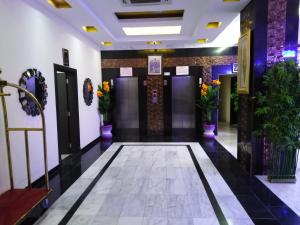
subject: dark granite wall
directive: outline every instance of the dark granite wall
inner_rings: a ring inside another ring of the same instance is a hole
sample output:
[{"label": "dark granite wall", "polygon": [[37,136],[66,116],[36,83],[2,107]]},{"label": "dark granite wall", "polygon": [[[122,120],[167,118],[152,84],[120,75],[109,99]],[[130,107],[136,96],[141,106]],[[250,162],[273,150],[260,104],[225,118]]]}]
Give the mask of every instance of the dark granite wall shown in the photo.
[{"label": "dark granite wall", "polygon": [[251,43],[250,81],[250,95],[239,95],[238,132],[238,159],[243,167],[251,173],[258,174],[266,173],[270,159],[270,142],[265,138],[261,139],[254,137],[253,132],[260,121],[254,116],[255,106],[252,98],[256,92],[263,89],[261,85],[263,76],[267,68],[276,62],[285,60],[282,55],[284,50],[296,50],[298,38],[298,29],[299,17],[298,13],[299,5],[299,0],[252,0],[241,13],[241,33],[252,30]]}]

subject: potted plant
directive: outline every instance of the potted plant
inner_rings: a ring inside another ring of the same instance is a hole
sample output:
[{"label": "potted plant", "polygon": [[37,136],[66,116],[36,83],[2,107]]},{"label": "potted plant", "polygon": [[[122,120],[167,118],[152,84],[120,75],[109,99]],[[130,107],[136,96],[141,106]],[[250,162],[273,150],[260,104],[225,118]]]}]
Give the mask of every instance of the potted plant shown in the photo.
[{"label": "potted plant", "polygon": [[210,139],[214,139],[215,135],[214,136],[215,125],[212,121],[212,114],[214,110],[218,108],[217,98],[219,89],[221,84],[222,83],[218,80],[213,80],[212,82],[208,83],[203,83],[201,86],[201,94],[199,98],[197,100],[197,107],[201,108],[204,112],[205,118],[205,122],[203,126],[204,132],[203,136]]},{"label": "potted plant", "polygon": [[271,160],[269,164],[268,175],[268,180],[271,182],[296,182],[295,172],[296,172],[298,157],[298,151],[300,144],[300,101],[299,72],[296,63],[292,61],[278,63],[268,70],[263,79],[264,93],[259,92],[256,97],[258,105],[255,112],[261,121],[260,125],[255,133],[270,140],[271,144]]},{"label": "potted plant", "polygon": [[103,126],[101,126],[101,134],[102,138],[107,139],[113,138],[112,137],[112,126],[110,123],[110,114],[112,106],[111,97],[111,87],[108,81],[103,81],[102,85],[98,85],[97,95],[99,100],[99,108],[98,106],[99,111],[103,116]]}]

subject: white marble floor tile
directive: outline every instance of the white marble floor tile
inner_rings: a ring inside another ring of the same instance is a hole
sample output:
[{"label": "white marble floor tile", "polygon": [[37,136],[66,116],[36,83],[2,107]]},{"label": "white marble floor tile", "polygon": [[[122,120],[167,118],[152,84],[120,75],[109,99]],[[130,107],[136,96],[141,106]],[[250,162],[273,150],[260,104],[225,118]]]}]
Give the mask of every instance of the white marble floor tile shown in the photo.
[{"label": "white marble floor tile", "polygon": [[85,224],[88,225],[118,225],[119,217],[105,217],[97,215],[93,218],[93,219],[90,224]]},{"label": "white marble floor tile", "polygon": [[[220,225],[220,224],[216,218],[194,218],[193,221],[193,225]],[[241,223],[240,225],[246,225],[242,223]]]},{"label": "white marble floor tile", "polygon": [[232,126],[231,125],[227,123],[219,122],[218,132],[218,136],[216,138],[217,141],[230,153],[236,158],[237,158],[237,148],[238,144],[237,139],[237,128]]},{"label": "white marble floor tile", "polygon": [[71,219],[67,224],[68,225],[85,225],[90,224],[93,219],[94,218],[89,215],[74,215]]},{"label": "white marble floor tile", "polygon": [[118,220],[118,225],[143,225],[143,217],[120,217],[119,222]]},{"label": "white marble floor tile", "polygon": [[143,217],[144,215],[145,207],[147,198],[146,195],[140,194],[136,195],[130,195],[126,196],[121,214],[121,217]]},{"label": "white marble floor tile", "polygon": [[[69,192],[62,196],[46,214],[40,225],[55,225],[49,221],[52,215],[57,224],[89,184],[119,147],[122,144],[141,145],[145,146],[125,146],[92,190],[76,212],[69,224],[102,225],[195,225],[203,224],[208,225],[218,224],[217,219],[200,178],[188,151],[187,147],[178,145],[191,145],[195,155],[206,177],[214,185],[219,185],[219,189],[211,187],[219,198],[221,208],[225,215],[235,221],[245,221],[245,225],[249,218],[237,200],[233,198],[226,199],[225,197],[233,197],[230,190],[217,171],[201,147],[198,143],[114,143],[86,172],[74,185]],[[229,191],[229,195],[224,196],[222,189]],[[235,216],[241,212],[243,216]],[[53,209],[57,213],[56,218]]]},{"label": "white marble floor tile", "polygon": [[150,172],[150,178],[153,178],[166,179],[167,173],[167,168],[165,167],[152,167],[151,171]]},{"label": "white marble floor tile", "polygon": [[189,204],[187,197],[182,195],[168,195],[167,198],[167,217],[170,218],[192,218],[192,209]]},{"label": "white marble floor tile", "polygon": [[187,218],[175,218],[177,219],[172,218],[168,218],[167,223],[167,225],[193,225],[193,219]]},{"label": "white marble floor tile", "polygon": [[76,211],[74,215],[84,215],[95,216],[98,212],[99,210],[102,206],[106,198],[106,195],[100,194],[91,194],[93,195],[88,195],[86,199],[84,201]]},{"label": "white marble floor tile", "polygon": [[145,192],[145,194],[162,194],[166,193],[167,187],[167,180],[162,178],[150,178],[146,180],[148,181],[147,186]]},{"label": "white marble floor tile", "polygon": [[183,179],[167,179],[167,186],[166,193],[172,195],[187,195],[189,190],[187,188]]},{"label": "white marble floor tile", "polygon": [[249,217],[243,208],[238,201],[235,196],[216,196],[218,202],[226,218],[239,219],[248,219]]},{"label": "white marble floor tile", "polygon": [[278,197],[287,205],[299,216],[300,216],[300,169],[299,167],[296,173],[297,181],[297,182],[293,184],[294,183],[289,184],[279,183],[270,183],[267,178],[267,176],[257,176],[258,179],[267,187]]},{"label": "white marble floor tile", "polygon": [[37,225],[55,225],[59,224],[59,223],[63,218],[67,212],[68,211],[54,210],[48,210],[47,212],[43,214],[41,218],[34,224]]},{"label": "white marble floor tile", "polygon": [[143,223],[143,225],[167,225],[167,218],[163,218],[159,217],[156,218],[154,217],[150,218],[144,218]]},{"label": "white marble floor tile", "polygon": [[148,218],[166,218],[167,216],[167,196],[165,195],[147,195],[147,198],[145,206],[145,211],[144,216]]},{"label": "white marble floor tile", "polygon": [[182,179],[184,178],[182,170],[184,168],[178,167],[167,167],[166,170],[167,171],[166,176],[167,179]]},{"label": "white marble floor tile", "polygon": [[105,200],[97,214],[97,215],[105,217],[120,217],[120,216],[122,212],[126,197],[121,195],[107,195],[106,199]]}]

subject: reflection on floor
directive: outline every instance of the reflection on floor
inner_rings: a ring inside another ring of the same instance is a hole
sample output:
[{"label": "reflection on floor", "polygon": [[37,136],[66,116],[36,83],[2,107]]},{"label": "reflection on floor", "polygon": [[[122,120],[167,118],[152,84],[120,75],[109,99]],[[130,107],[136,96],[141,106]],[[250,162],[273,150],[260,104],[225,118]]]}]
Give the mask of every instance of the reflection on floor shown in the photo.
[{"label": "reflection on floor", "polygon": [[295,184],[277,184],[268,182],[267,177],[268,176],[256,176],[274,193],[286,204],[299,216],[300,216],[300,166],[298,163],[298,167],[296,175],[297,179],[297,183]]},{"label": "reflection on floor", "polygon": [[227,123],[223,122],[219,122],[218,132],[218,136],[216,138],[217,141],[226,149],[236,158],[237,158],[237,128]]},{"label": "reflection on floor", "polygon": [[[243,171],[238,162],[225,148],[216,141],[210,141],[200,138],[200,134],[192,130],[185,130],[174,131],[171,135],[161,135],[157,136],[141,135],[137,131],[121,133],[114,136],[114,142],[123,141],[130,141],[139,142],[138,144],[149,145],[158,144],[157,141],[161,145],[184,144],[183,142],[196,142],[191,145],[205,177],[206,183],[201,179],[202,183],[205,187],[209,186],[217,203],[220,207],[220,211],[216,215],[218,219],[221,211],[227,219],[234,215],[240,214],[240,218],[233,221],[226,221],[230,224],[254,224],[250,221],[246,222],[244,216],[248,214],[252,221],[257,225],[300,225],[300,217],[254,176],[252,176]],[[92,178],[99,178],[99,170],[114,154],[118,149],[118,144],[111,141],[99,141],[84,149],[77,154],[73,154],[62,161],[61,166],[53,170],[50,174],[50,184],[53,191],[49,198],[49,203],[47,207],[60,205],[58,210],[52,211],[52,216],[50,224],[61,225],[69,223],[71,218],[76,216],[76,206],[84,207],[84,205],[80,200],[75,202],[71,195],[75,195],[80,196],[85,195],[87,201],[89,194],[89,190],[94,189],[89,185],[95,180]],[[45,211],[45,205],[38,207],[20,225],[32,225],[40,218],[45,218],[51,210]],[[34,187],[39,187],[44,185],[44,181],[42,178],[39,182],[35,182]],[[61,216],[62,212],[66,213],[72,207],[70,213],[61,221]],[[238,213],[237,209],[245,210],[247,212]],[[67,202],[63,203],[58,200],[60,197]],[[86,214],[91,213],[93,209],[87,209]],[[186,224],[178,220],[178,225]],[[208,191],[206,190],[207,195],[211,197]],[[221,224],[226,224],[223,219]],[[110,225],[107,221],[104,225]],[[208,222],[203,224],[212,225]],[[213,207],[217,204],[211,203]],[[158,225],[163,224],[164,223],[155,223]],[[129,218],[129,224],[136,225],[131,223]],[[109,152],[105,150],[109,148]],[[84,172],[85,176],[81,176]]]},{"label": "reflection on floor", "polygon": [[[239,202],[198,143],[114,143],[51,207],[36,224],[41,225],[63,224],[86,225],[100,224],[111,225],[198,225],[204,224],[211,225],[223,224],[240,225],[249,225],[253,223]],[[195,156],[196,163],[192,159],[191,155]],[[200,172],[205,175],[201,177]]]},{"label": "reflection on floor", "polygon": [[71,155],[69,154],[61,154],[61,160],[64,160],[65,159],[69,156]]}]

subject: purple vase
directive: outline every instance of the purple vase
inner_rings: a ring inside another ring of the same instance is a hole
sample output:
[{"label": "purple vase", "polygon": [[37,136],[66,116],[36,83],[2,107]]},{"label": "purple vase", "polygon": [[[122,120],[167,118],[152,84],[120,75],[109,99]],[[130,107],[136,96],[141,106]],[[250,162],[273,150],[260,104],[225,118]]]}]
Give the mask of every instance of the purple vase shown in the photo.
[{"label": "purple vase", "polygon": [[105,126],[101,126],[101,137],[104,139],[112,139],[113,135],[112,137],[112,125],[103,125]]},{"label": "purple vase", "polygon": [[213,124],[204,124],[203,126],[204,132],[203,136],[208,139],[214,139],[215,137],[214,131],[215,129],[215,125]]}]

